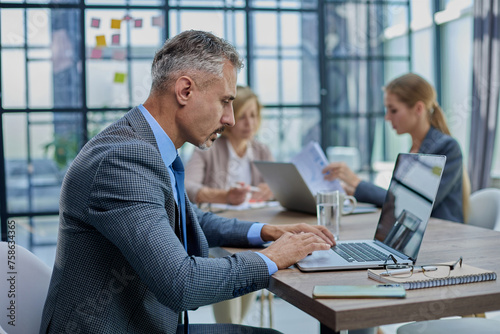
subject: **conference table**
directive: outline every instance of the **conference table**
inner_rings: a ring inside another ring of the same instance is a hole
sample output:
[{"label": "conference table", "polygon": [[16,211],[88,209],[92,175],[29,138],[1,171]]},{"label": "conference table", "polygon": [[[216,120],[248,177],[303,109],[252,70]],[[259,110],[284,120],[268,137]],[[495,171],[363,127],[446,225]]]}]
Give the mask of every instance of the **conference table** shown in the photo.
[{"label": "conference table", "polygon": [[[272,275],[268,289],[272,293],[317,319],[321,324],[321,333],[334,333],[342,330],[357,329],[404,322],[430,320],[450,316],[459,316],[500,310],[500,280],[413,290],[408,290],[406,298],[402,299],[313,299],[312,294],[315,285],[354,285],[381,284],[368,278],[366,270],[352,270],[305,273],[294,267],[281,270]],[[500,232],[493,231],[473,226],[431,218],[428,225],[416,264],[448,262],[457,260],[462,255],[464,263],[500,273]],[[281,206],[239,211],[226,211],[218,214],[222,216],[271,224],[290,224],[302,222],[316,224],[316,216],[285,210]],[[349,215],[341,217],[340,240],[356,239],[373,239],[380,212],[374,213]],[[244,249],[224,247],[210,249],[211,256],[225,256]]]}]

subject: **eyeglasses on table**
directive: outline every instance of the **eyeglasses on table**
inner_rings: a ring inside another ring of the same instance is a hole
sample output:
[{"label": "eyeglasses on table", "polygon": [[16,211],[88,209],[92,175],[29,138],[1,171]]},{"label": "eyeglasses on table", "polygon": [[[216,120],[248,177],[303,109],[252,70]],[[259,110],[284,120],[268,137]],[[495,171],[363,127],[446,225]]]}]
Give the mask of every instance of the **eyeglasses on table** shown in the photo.
[{"label": "eyeglasses on table", "polygon": [[[381,275],[394,277],[397,278],[406,278],[410,277],[415,273],[422,272],[426,277],[435,278],[444,278],[449,276],[450,274],[457,266],[462,267],[463,259],[461,256],[454,264],[432,264],[418,265],[403,264],[397,263],[397,260],[391,255],[389,255],[385,262],[386,262],[383,267],[385,271]],[[392,264],[387,262],[392,261]]]}]

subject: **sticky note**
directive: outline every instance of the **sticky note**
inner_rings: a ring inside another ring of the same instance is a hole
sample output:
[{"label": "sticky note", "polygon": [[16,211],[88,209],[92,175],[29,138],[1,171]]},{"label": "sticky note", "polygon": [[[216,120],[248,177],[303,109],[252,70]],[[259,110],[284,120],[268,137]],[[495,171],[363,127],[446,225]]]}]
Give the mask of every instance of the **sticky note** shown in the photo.
[{"label": "sticky note", "polygon": [[142,26],[142,19],[135,19],[134,22],[134,27],[137,28],[141,28]]},{"label": "sticky note", "polygon": [[90,58],[93,59],[98,59],[102,58],[102,53],[103,53],[102,49],[97,48],[93,48],[91,52]]},{"label": "sticky note", "polygon": [[152,26],[163,27],[163,17],[161,14],[160,16],[152,17]]},{"label": "sticky note", "polygon": [[128,15],[125,15],[122,20],[128,21],[132,20],[132,17]]},{"label": "sticky note", "polygon": [[114,29],[120,29],[121,27],[121,20],[119,19],[112,19],[111,22],[111,28]]},{"label": "sticky note", "polygon": [[126,73],[122,73],[116,72],[114,78],[114,82],[117,83],[124,83],[126,79],[127,74]]},{"label": "sticky note", "polygon": [[126,51],[124,50],[114,50],[112,56],[113,59],[118,60],[124,60],[126,57]]},{"label": "sticky note", "polygon": [[96,37],[96,43],[97,47],[104,47],[108,44],[106,44],[106,39],[104,35],[99,35],[97,36]]},{"label": "sticky note", "polygon": [[113,34],[112,37],[112,45],[119,45],[120,43],[120,34]]},{"label": "sticky note", "polygon": [[91,27],[94,28],[99,28],[100,26],[100,19],[96,18],[92,18],[91,21]]},{"label": "sticky note", "polygon": [[442,168],[438,166],[433,166],[432,169],[432,173],[439,176],[439,174],[440,176],[442,172]]}]

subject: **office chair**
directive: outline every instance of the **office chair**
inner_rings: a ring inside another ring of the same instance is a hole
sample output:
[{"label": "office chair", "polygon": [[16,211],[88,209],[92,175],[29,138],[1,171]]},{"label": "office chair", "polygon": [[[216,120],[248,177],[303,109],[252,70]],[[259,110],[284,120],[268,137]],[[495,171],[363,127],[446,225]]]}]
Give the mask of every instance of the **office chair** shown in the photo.
[{"label": "office chair", "polygon": [[425,321],[411,323],[400,327],[397,330],[397,334],[419,334],[423,333],[428,334],[439,334],[443,333],[464,334],[468,334],[472,333],[477,334],[485,334],[498,333],[500,324],[500,321],[482,318],[461,318],[459,319],[445,319]]},{"label": "office chair", "polygon": [[500,231],[500,189],[494,188],[486,188],[474,192],[470,197],[470,210],[468,220],[468,224],[490,229]]},{"label": "office chair", "polygon": [[[28,250],[16,244],[14,249],[10,248],[8,242],[0,242],[0,271],[6,275],[0,280],[0,291],[5,294],[0,300],[0,306],[3,311],[7,310],[11,303],[15,301],[15,326],[9,325],[9,321],[13,321],[14,317],[9,318],[3,314],[0,318],[0,333],[17,334],[32,334],[39,333],[43,308],[46,298],[51,276],[51,271],[49,267]],[[9,296],[6,292],[12,291]]]},{"label": "office chair", "polygon": [[358,148],[354,147],[336,146],[329,146],[326,150],[327,159],[331,162],[345,162],[352,171],[357,172],[360,170],[361,166],[360,156],[360,152]]}]

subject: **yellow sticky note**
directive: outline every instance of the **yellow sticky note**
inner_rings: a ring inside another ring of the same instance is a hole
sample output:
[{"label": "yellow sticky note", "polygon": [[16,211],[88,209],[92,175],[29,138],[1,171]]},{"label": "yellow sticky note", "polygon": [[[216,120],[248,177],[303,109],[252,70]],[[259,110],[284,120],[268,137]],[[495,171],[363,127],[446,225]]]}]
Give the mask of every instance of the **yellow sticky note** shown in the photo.
[{"label": "yellow sticky note", "polygon": [[99,47],[105,47],[106,45],[106,39],[104,35],[100,35],[96,36],[96,46]]},{"label": "yellow sticky note", "polygon": [[121,20],[119,19],[112,19],[111,22],[111,28],[114,29],[120,29],[121,27]]},{"label": "yellow sticky note", "polygon": [[442,172],[442,168],[438,166],[434,166],[432,169],[432,173],[439,176],[439,174],[440,176]]},{"label": "yellow sticky note", "polygon": [[116,72],[114,78],[114,82],[117,83],[124,83],[126,79],[127,74],[126,73],[122,73]]}]

